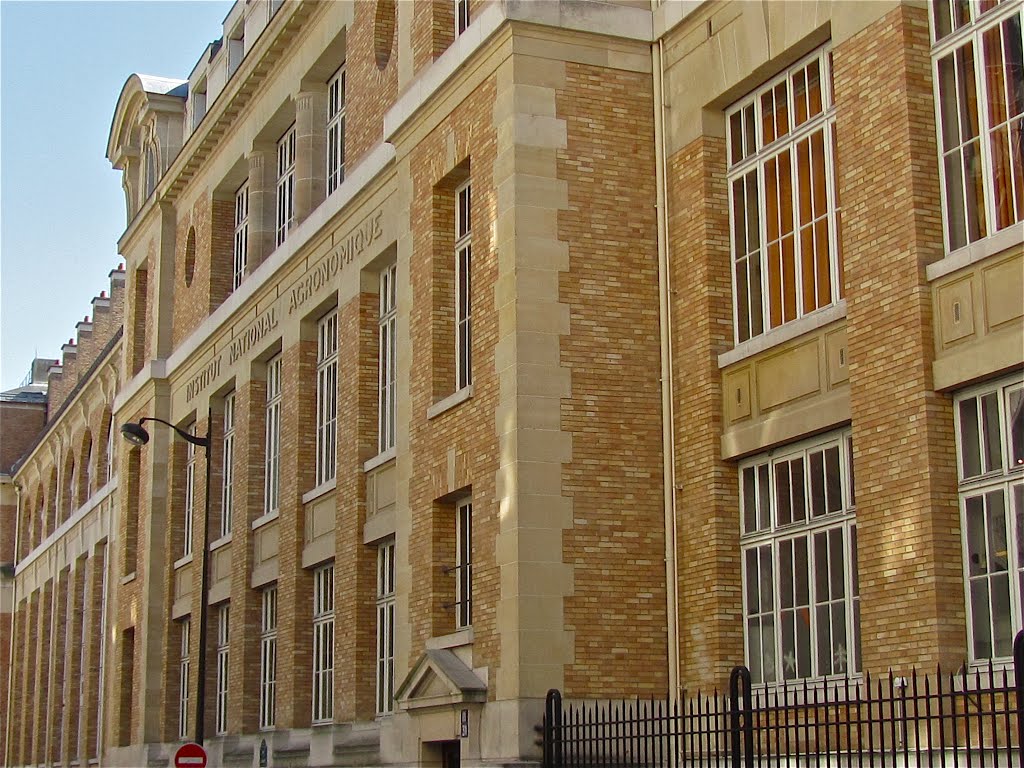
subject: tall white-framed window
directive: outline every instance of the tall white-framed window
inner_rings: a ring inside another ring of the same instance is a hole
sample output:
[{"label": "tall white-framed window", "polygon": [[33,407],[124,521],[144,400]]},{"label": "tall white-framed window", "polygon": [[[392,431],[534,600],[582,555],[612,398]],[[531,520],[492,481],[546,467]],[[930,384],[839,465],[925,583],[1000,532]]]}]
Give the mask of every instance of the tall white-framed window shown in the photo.
[{"label": "tall white-framed window", "polygon": [[[184,539],[182,556],[187,556],[193,553],[193,528],[195,508],[196,449],[194,443],[188,442],[186,446],[185,488],[183,534]],[[194,422],[186,428],[188,434],[194,436],[196,432],[196,426]]]},{"label": "tall white-framed window", "polygon": [[1024,383],[1019,375],[970,388],[956,395],[955,402],[959,495],[968,622],[968,636],[971,662],[1011,658],[1014,634],[1022,628],[1022,601],[1024,597]]},{"label": "tall white-framed window", "polygon": [[456,38],[468,29],[470,19],[470,4],[469,0],[454,0],[455,6],[455,32]]},{"label": "tall white-framed window", "polygon": [[471,309],[472,285],[471,276],[472,254],[471,219],[471,187],[468,181],[456,189],[455,242],[455,273],[456,289],[455,304],[456,336],[455,342],[456,358],[456,389],[459,390],[472,384],[472,313]]},{"label": "tall white-framed window", "polygon": [[397,315],[396,288],[397,265],[393,264],[381,271],[379,287],[378,348],[378,450],[381,454],[395,446],[396,387],[396,337]]},{"label": "tall white-framed window", "polygon": [[394,655],[395,579],[395,541],[391,540],[378,546],[377,573],[377,665],[376,688],[376,710],[378,714],[390,714],[394,708]]},{"label": "tall white-framed window", "polygon": [[113,476],[115,460],[115,442],[114,438],[115,432],[113,415],[111,416],[108,424],[106,449],[105,470],[104,472],[105,482],[110,482]]},{"label": "tall white-framed window", "polygon": [[293,124],[285,133],[278,142],[277,149],[277,204],[276,227],[276,245],[280,246],[285,240],[289,231],[294,225],[294,201],[296,157],[296,128]]},{"label": "tall white-framed window", "polygon": [[839,213],[834,180],[835,128],[830,51],[823,47],[728,109],[728,180],[730,208],[735,340],[737,344],[838,301],[842,294],[842,259],[838,237]]},{"label": "tall white-framed window", "polygon": [[279,509],[280,469],[281,410],[282,404],[282,356],[278,355],[267,362],[265,441],[265,477],[264,514],[276,513]]},{"label": "tall white-framed window", "polygon": [[473,504],[470,498],[456,504],[456,562],[454,570],[456,575],[456,599],[455,603],[456,617],[456,629],[469,628],[472,624],[472,516]]},{"label": "tall white-framed window", "polygon": [[971,2],[936,0],[932,5],[934,86],[947,251],[952,251],[1024,220],[1024,55],[1022,47],[1022,11],[1019,3],[990,0]]},{"label": "tall white-framed window", "polygon": [[233,479],[235,412],[235,393],[231,392],[224,397],[222,453],[223,462],[222,473],[222,502],[220,526],[220,536],[224,537],[231,533],[233,512]]},{"label": "tall white-framed window", "polygon": [[345,115],[346,93],[346,72],[344,65],[332,76],[328,83],[327,159],[327,195],[331,193],[340,186],[345,176]]},{"label": "tall white-framed window", "polygon": [[860,608],[857,572],[857,545],[852,466],[852,439],[846,430],[781,448],[743,462],[740,467],[741,543],[746,663],[756,684],[854,673],[860,669]]},{"label": "tall white-framed window", "polygon": [[217,616],[216,682],[215,733],[222,734],[227,732],[228,716],[229,659],[230,623],[230,604],[223,604],[218,607]]},{"label": "tall white-framed window", "polygon": [[334,563],[317,568],[314,572],[313,595],[313,671],[312,720],[314,724],[331,722],[333,715],[334,630]]},{"label": "tall white-framed window", "polygon": [[318,321],[317,385],[316,390],[317,405],[316,436],[316,468],[315,477],[317,486],[334,478],[336,470],[337,413],[338,341],[338,310],[332,310]]},{"label": "tall white-framed window", "polygon": [[265,588],[262,592],[262,603],[260,649],[260,685],[259,728],[264,729],[274,728],[276,720],[276,657],[277,635],[277,585]]},{"label": "tall white-framed window", "polygon": [[247,265],[247,255],[249,208],[249,184],[247,179],[236,192],[234,214],[233,253],[233,269],[232,290],[237,290],[245,276]]},{"label": "tall white-framed window", "polygon": [[186,739],[189,734],[189,694],[190,672],[190,621],[188,617],[179,622],[180,629],[179,680],[178,723],[178,739]]}]

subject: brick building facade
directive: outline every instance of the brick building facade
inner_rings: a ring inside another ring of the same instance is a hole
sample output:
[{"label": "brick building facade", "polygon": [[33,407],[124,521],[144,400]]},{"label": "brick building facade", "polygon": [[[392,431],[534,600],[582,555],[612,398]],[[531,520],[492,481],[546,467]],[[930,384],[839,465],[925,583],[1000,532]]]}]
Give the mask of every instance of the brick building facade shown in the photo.
[{"label": "brick building facade", "polygon": [[[56,446],[82,444],[75,427],[51,416],[39,445],[15,470],[25,547],[17,554],[12,688],[25,704],[9,720],[8,764],[68,763],[90,751],[108,765],[167,765],[178,743],[201,736],[214,764],[256,766],[264,743],[270,765],[474,764],[538,760],[534,731],[549,687],[572,699],[673,696],[724,683],[733,664],[746,663],[758,685],[943,663],[1004,663],[1021,620],[1024,585],[1024,301],[1021,3],[688,2],[459,0],[347,2],[236,2],[187,81],[131,75],[118,100],[106,153],[126,189],[123,333],[102,354],[106,400],[66,383],[50,384],[51,408],[83,421],[147,422],[149,443],[115,450],[109,492],[70,519],[98,512],[102,521],[75,540],[50,500],[80,466]],[[81,654],[64,653],[44,625],[75,637],[102,620]],[[103,686],[102,713],[84,693]]]}]

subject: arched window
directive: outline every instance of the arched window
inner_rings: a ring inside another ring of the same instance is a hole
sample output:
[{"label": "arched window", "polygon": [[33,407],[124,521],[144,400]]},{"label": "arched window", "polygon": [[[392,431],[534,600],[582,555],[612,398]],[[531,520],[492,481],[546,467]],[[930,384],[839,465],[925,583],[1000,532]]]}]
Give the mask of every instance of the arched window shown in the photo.
[{"label": "arched window", "polygon": [[157,158],[155,146],[152,142],[147,142],[144,152],[145,172],[145,199],[148,199],[155,189],[158,179]]}]

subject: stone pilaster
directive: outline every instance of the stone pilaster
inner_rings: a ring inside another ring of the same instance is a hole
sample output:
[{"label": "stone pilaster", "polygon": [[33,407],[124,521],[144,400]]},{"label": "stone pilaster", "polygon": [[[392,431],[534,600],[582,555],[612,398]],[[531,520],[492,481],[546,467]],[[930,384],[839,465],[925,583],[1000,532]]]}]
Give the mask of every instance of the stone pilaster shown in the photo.
[{"label": "stone pilaster", "polygon": [[315,90],[311,89],[301,91],[296,100],[296,153],[295,220],[299,224],[324,200],[326,189],[326,145],[327,91],[325,86]]},{"label": "stone pilaster", "polygon": [[247,262],[246,273],[250,274],[275,250],[276,184],[276,146],[269,142],[255,144],[248,156],[249,176],[249,212]]}]

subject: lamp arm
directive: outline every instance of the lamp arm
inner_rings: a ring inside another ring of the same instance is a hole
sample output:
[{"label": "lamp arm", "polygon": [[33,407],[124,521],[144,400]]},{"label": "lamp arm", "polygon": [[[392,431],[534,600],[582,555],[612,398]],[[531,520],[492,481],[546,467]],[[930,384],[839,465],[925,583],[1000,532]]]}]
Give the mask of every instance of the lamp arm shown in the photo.
[{"label": "lamp arm", "polygon": [[157,417],[142,417],[138,423],[141,426],[144,422],[151,421],[157,422],[165,425],[173,429],[183,440],[199,447],[206,448],[210,448],[210,441],[209,430],[206,437],[201,437],[189,434],[188,432],[169,422]]}]

